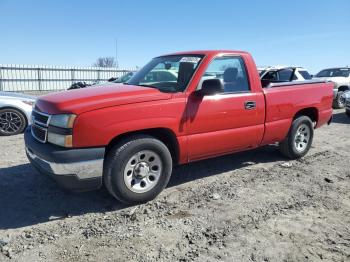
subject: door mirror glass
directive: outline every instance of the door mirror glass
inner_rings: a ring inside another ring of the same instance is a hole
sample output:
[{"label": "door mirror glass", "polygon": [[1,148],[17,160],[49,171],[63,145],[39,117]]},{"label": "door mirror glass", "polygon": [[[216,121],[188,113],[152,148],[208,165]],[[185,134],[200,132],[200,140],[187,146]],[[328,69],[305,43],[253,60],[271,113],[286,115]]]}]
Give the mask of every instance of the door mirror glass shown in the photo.
[{"label": "door mirror glass", "polygon": [[213,95],[217,94],[222,93],[224,92],[224,88],[222,83],[220,79],[206,79],[208,80],[204,80],[202,83],[201,89],[198,90],[197,93],[203,96]]}]

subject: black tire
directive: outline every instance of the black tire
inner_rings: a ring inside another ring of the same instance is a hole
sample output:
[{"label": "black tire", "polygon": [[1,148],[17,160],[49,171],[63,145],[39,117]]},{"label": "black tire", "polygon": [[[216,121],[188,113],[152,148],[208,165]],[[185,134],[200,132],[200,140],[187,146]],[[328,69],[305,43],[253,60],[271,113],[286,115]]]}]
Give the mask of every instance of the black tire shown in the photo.
[{"label": "black tire", "polygon": [[345,103],[343,102],[345,102],[342,96],[343,96],[344,92],[342,91],[338,91],[336,98],[333,101],[333,108],[336,109],[341,109],[345,107]]},{"label": "black tire", "polygon": [[[172,171],[172,157],[166,145],[154,137],[145,135],[136,135],[123,140],[114,146],[108,153],[105,159],[103,180],[105,185],[110,194],[120,201],[127,204],[131,204],[144,203],[153,199],[165,188],[169,181]],[[129,189],[124,180],[125,170],[131,158],[136,154],[144,150],[148,150],[156,153],[160,158],[162,166],[161,173],[156,184],[149,191],[141,193],[136,193]]]},{"label": "black tire", "polygon": [[19,134],[23,132],[27,126],[27,120],[25,115],[20,111],[16,109],[10,108],[0,109],[0,135],[3,136],[8,136],[15,135]]},{"label": "black tire", "polygon": [[[312,144],[314,131],[313,124],[310,118],[306,116],[300,116],[294,120],[287,136],[284,141],[283,140],[280,144],[280,150],[283,155],[291,159],[295,159],[303,157],[309,150]],[[307,145],[301,150],[297,148],[296,143],[296,138],[298,129],[305,125],[309,127],[309,135]]]}]

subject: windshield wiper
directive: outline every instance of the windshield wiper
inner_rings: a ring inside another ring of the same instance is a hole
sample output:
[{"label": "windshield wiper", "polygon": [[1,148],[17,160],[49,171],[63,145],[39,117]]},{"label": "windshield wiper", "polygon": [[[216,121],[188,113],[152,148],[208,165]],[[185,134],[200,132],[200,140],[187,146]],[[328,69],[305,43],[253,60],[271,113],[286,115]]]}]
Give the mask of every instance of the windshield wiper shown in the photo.
[{"label": "windshield wiper", "polygon": [[138,86],[147,87],[158,89],[157,87],[150,85],[142,84],[138,84]]}]

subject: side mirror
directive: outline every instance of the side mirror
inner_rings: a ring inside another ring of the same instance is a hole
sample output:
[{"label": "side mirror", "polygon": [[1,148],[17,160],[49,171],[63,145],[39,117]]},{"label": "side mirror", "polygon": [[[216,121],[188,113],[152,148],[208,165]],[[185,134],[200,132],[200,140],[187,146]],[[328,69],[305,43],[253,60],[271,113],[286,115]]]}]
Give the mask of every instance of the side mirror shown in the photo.
[{"label": "side mirror", "polygon": [[222,83],[220,79],[207,79],[202,82],[202,85],[200,89],[195,92],[198,94],[204,96],[213,95],[224,92],[224,88]]}]

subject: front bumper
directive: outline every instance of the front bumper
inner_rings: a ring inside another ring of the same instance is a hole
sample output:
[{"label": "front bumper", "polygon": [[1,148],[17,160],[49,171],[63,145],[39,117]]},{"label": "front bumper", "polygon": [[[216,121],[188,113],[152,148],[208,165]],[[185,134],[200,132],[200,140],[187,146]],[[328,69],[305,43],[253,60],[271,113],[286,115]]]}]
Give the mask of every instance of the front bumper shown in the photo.
[{"label": "front bumper", "polygon": [[98,189],[102,186],[103,163],[105,148],[96,148],[70,149],[64,148],[47,143],[41,143],[32,137],[29,126],[25,132],[24,136],[26,153],[29,160],[34,167],[40,172],[50,176],[65,188],[76,191],[82,191]]}]

